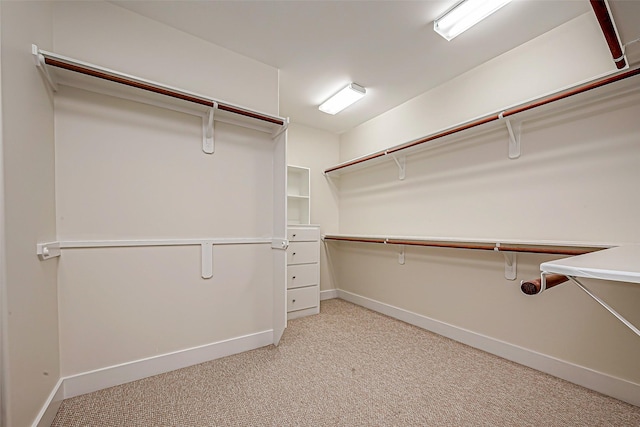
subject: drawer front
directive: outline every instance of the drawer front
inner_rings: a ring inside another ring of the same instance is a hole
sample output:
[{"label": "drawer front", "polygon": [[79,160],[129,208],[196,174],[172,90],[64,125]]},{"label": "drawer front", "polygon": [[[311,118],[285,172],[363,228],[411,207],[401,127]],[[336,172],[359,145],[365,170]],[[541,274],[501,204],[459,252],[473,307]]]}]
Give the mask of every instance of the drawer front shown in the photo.
[{"label": "drawer front", "polygon": [[287,264],[298,264],[319,263],[319,242],[296,242],[290,244],[287,250]]},{"label": "drawer front", "polygon": [[287,237],[290,242],[303,241],[319,241],[320,236],[320,232],[318,227],[295,227],[293,228],[288,228],[287,233],[288,237]]},{"label": "drawer front", "polygon": [[287,291],[287,312],[305,309],[318,306],[319,302],[319,290],[318,286],[311,286],[309,287],[293,289]]},{"label": "drawer front", "polygon": [[315,263],[311,264],[291,265],[287,267],[287,289],[313,285],[318,285],[318,278],[319,264]]}]

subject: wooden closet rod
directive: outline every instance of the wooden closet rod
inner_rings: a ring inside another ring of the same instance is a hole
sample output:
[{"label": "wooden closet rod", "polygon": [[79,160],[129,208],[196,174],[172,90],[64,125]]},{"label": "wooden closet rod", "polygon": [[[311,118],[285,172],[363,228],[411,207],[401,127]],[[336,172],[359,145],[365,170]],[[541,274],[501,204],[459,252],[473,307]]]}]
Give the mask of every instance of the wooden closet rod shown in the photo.
[{"label": "wooden closet rod", "polygon": [[616,65],[617,69],[623,69],[627,65],[624,54],[617,35],[612,18],[610,15],[607,4],[605,0],[590,0],[591,5],[612,55],[613,60]]},{"label": "wooden closet rod", "polygon": [[563,255],[579,255],[604,249],[603,247],[591,247],[585,246],[570,248],[560,245],[549,245],[539,244],[523,245],[504,243],[466,242],[456,242],[432,240],[418,240],[404,239],[382,238],[371,238],[340,236],[325,235],[324,240],[370,243],[401,245],[407,245],[461,249],[484,250],[506,252],[537,253]]},{"label": "wooden closet rod", "polygon": [[[542,289],[542,279],[540,278],[530,280],[521,282],[521,291],[528,295],[534,295],[540,293]],[[545,276],[545,289],[549,289],[565,282],[569,280],[569,278],[563,275],[557,274],[551,274]]]},{"label": "wooden closet rod", "polygon": [[261,114],[248,110],[222,103],[217,103],[209,99],[186,94],[160,86],[142,82],[75,64],[52,58],[45,56],[44,59],[45,64],[102,79],[129,86],[167,96],[202,105],[213,108],[217,105],[218,109],[282,126],[284,124],[283,120]]},{"label": "wooden closet rod", "polygon": [[582,85],[576,87],[526,104],[508,109],[500,113],[496,113],[446,130],[423,138],[355,159],[327,169],[323,172],[328,173],[348,167],[414,147],[447,136],[461,132],[472,128],[545,105],[616,82],[635,76],[640,74],[640,68],[636,68],[631,70],[626,71]]}]

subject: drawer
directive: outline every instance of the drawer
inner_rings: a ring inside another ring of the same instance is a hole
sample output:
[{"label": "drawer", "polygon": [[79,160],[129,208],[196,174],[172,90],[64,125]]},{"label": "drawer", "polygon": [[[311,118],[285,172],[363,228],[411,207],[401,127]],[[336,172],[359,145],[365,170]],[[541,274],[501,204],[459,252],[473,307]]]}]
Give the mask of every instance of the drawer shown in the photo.
[{"label": "drawer", "polygon": [[293,228],[288,228],[287,233],[287,238],[290,242],[303,241],[319,241],[320,236],[320,232],[318,227],[297,227]]},{"label": "drawer", "polygon": [[298,264],[319,263],[319,242],[296,242],[294,243],[290,243],[287,252],[287,264]]},{"label": "drawer", "polygon": [[291,265],[287,267],[287,287],[288,289],[320,284],[318,282],[319,263],[315,263],[313,264],[309,264]]},{"label": "drawer", "polygon": [[287,291],[287,312],[305,309],[318,306],[319,304],[319,286],[311,286],[308,287],[293,289]]}]

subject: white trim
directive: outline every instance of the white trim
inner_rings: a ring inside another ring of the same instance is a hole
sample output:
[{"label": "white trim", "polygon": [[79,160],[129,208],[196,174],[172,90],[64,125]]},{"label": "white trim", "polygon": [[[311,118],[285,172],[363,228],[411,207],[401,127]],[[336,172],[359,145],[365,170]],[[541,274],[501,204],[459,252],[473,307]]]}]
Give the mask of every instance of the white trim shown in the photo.
[{"label": "white trim", "polygon": [[342,290],[337,290],[338,297],[345,300],[457,341],[523,365],[626,402],[636,406],[640,406],[640,384],[638,384],[540,353],[509,343],[443,322],[362,296]]},{"label": "white trim", "polygon": [[78,374],[63,378],[64,384],[64,399],[69,398],[126,383],[148,377],[198,364],[272,344],[273,338],[273,330],[260,332],[217,342],[125,363]]},{"label": "white trim", "polygon": [[[635,405],[640,407],[640,385],[505,342],[371,299],[342,290],[333,289],[321,291],[321,300],[340,298],[375,311],[493,354]],[[273,344],[273,331],[269,330],[227,340],[165,354],[66,377],[59,380],[32,426],[41,427],[50,425],[63,399],[72,397],[201,363]]]},{"label": "white trim", "polygon": [[64,398],[64,379],[59,379],[49,396],[45,404],[36,418],[32,426],[33,427],[50,427],[54,420],[58,410]]},{"label": "white trim", "polygon": [[47,427],[51,425],[63,400],[69,398],[148,377],[198,364],[262,347],[272,344],[273,338],[273,329],[226,340],[138,360],[61,378],[56,385],[43,406],[31,427]]},{"label": "white trim", "polygon": [[332,289],[328,290],[320,291],[320,299],[321,301],[331,299],[338,298],[338,290],[336,289]]}]

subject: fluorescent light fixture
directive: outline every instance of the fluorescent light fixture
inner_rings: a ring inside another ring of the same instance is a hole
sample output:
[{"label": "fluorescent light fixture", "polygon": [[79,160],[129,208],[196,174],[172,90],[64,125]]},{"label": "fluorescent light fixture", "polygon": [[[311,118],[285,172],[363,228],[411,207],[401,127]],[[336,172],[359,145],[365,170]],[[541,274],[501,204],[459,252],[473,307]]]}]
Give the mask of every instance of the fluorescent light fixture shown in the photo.
[{"label": "fluorescent light fixture", "polygon": [[444,38],[449,41],[509,3],[512,0],[462,0],[440,17],[434,20],[434,30]]},{"label": "fluorescent light fixture", "polygon": [[354,83],[350,83],[350,84],[328,99],[324,103],[319,106],[319,110],[320,110],[326,113],[334,115],[362,98],[367,93],[365,88]]}]

